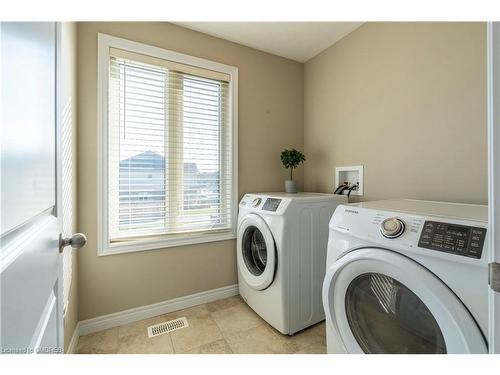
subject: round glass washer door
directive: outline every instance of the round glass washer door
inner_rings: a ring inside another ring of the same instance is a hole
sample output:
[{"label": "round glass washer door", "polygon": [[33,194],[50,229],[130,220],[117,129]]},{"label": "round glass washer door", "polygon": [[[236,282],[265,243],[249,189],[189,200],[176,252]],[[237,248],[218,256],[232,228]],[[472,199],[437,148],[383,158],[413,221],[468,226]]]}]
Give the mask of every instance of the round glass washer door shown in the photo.
[{"label": "round glass washer door", "polygon": [[262,290],[268,287],[272,283],[274,276],[276,257],[276,253],[274,239],[269,228],[263,219],[259,216],[255,214],[248,214],[241,222],[238,229],[237,250],[237,258],[238,268],[242,277],[246,283],[256,290]]},{"label": "round glass washer door", "polygon": [[347,288],[345,299],[345,306],[347,319],[353,335],[364,352],[380,354],[385,353],[446,354],[446,344],[441,330],[436,320],[425,304],[408,288],[396,280],[383,274],[375,273],[366,273],[356,277]]},{"label": "round glass washer door", "polygon": [[444,283],[428,270],[409,258],[388,250],[367,248],[355,250],[337,260],[327,271],[323,286],[323,302],[329,326],[340,339],[348,353],[385,353],[389,354],[402,353],[414,354],[419,353],[435,354],[454,353],[487,353],[487,347],[479,328],[468,311],[457,297]]}]

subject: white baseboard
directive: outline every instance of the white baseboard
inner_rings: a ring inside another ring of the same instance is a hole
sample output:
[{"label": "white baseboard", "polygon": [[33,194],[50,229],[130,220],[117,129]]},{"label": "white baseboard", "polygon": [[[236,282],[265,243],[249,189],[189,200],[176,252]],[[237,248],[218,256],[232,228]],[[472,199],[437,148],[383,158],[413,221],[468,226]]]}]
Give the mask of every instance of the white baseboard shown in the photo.
[{"label": "white baseboard", "polygon": [[77,347],[80,334],[79,327],[80,323],[77,323],[77,324],[74,329],[74,331],[67,349],[66,354],[75,354],[76,352]]},{"label": "white baseboard", "polygon": [[122,325],[131,323],[156,316],[183,309],[229,297],[239,295],[238,284],[233,285],[201,292],[153,304],[130,309],[78,322],[78,334],[83,335]]}]

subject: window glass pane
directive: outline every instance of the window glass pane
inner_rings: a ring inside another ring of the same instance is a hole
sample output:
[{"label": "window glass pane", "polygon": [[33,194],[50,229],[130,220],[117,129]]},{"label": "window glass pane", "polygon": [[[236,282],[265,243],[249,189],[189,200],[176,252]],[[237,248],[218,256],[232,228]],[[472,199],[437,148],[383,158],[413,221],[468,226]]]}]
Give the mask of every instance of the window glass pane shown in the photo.
[{"label": "window glass pane", "polygon": [[164,85],[166,73],[161,69],[122,61],[119,65],[120,81],[119,112],[119,129],[120,133],[119,142],[119,231],[165,228],[165,132],[166,114]]},{"label": "window glass pane", "polygon": [[221,223],[223,218],[220,208],[220,148],[221,144],[220,83],[216,81],[193,76],[184,76],[183,81],[183,154],[184,158],[183,195],[183,209],[181,222],[195,229],[209,225]]},{"label": "window glass pane", "polygon": [[396,280],[385,275],[374,273],[368,273],[356,277],[349,286],[346,293],[346,309],[348,321],[354,336],[365,353],[420,353],[437,354],[446,353],[446,345],[441,331],[433,315],[425,305],[412,291]]},{"label": "window glass pane", "polygon": [[232,135],[228,105],[228,82],[197,76],[121,57],[111,57],[110,62],[108,113],[109,130],[108,135],[108,203],[110,239],[118,241],[129,237],[223,230],[232,229]]}]

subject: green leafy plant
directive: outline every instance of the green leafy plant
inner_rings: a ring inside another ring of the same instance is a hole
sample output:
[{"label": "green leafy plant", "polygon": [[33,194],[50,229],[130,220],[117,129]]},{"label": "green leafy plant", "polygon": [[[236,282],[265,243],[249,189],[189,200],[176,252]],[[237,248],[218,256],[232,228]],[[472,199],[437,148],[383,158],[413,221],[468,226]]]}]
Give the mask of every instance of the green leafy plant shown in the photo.
[{"label": "green leafy plant", "polygon": [[285,149],[281,154],[281,161],[283,165],[286,169],[290,169],[290,180],[293,180],[293,169],[297,168],[298,166],[306,160],[305,155],[301,152],[297,150],[293,149]]}]

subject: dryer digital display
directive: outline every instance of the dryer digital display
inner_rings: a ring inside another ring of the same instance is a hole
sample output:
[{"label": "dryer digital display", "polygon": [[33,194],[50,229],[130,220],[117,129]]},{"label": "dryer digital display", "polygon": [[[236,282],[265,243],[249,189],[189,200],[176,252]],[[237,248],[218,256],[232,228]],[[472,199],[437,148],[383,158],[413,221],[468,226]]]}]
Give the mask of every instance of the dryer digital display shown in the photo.
[{"label": "dryer digital display", "polygon": [[271,211],[276,212],[281,202],[281,199],[271,198],[267,198],[262,208],[262,210]]},{"label": "dryer digital display", "polygon": [[486,234],[486,229],[484,228],[459,225],[432,221],[425,221],[418,245],[420,247],[479,259],[481,256]]}]

